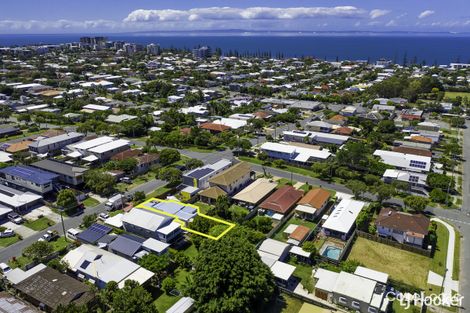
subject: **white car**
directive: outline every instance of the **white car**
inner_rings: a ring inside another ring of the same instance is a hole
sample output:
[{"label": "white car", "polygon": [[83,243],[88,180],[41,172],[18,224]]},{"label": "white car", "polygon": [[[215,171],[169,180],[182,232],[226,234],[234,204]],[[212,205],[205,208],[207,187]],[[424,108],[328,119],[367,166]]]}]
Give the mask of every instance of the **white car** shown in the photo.
[{"label": "white car", "polygon": [[15,236],[15,232],[11,229],[6,229],[5,231],[1,232],[0,233],[0,238],[4,238],[11,237]]},{"label": "white car", "polygon": [[99,220],[104,221],[110,217],[109,214],[105,213],[101,213],[98,215],[98,219],[101,219]]},{"label": "white car", "polygon": [[5,263],[0,263],[0,271],[4,274],[5,274],[10,271],[13,270]]}]

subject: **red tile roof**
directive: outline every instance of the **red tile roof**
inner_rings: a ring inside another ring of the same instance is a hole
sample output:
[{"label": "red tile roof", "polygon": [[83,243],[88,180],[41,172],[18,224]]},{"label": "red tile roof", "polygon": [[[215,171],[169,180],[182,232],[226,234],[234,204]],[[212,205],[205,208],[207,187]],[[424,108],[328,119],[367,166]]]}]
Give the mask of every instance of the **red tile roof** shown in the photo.
[{"label": "red tile roof", "polygon": [[296,240],[300,242],[304,240],[306,238],[310,231],[310,228],[307,227],[302,225],[300,225],[290,234],[289,238]]},{"label": "red tile roof", "polygon": [[215,132],[222,132],[230,129],[231,128],[225,125],[212,123],[208,122],[200,125],[200,128]]},{"label": "red tile roof", "polygon": [[283,186],[275,192],[264,201],[261,203],[260,207],[264,209],[283,214],[287,213],[299,200],[303,195],[303,191],[297,190],[291,186]]},{"label": "red tile roof", "polygon": [[412,234],[415,236],[423,237],[427,235],[430,222],[429,218],[421,214],[411,214],[402,212],[389,208],[383,208],[380,212],[376,220],[376,225],[405,232]]}]

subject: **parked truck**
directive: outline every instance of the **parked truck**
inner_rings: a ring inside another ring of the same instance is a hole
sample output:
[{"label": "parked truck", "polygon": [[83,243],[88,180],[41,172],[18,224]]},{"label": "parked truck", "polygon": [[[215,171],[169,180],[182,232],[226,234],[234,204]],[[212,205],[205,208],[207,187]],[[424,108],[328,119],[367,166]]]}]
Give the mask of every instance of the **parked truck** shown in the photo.
[{"label": "parked truck", "polygon": [[125,199],[123,195],[122,194],[118,194],[109,198],[107,202],[105,204],[106,210],[111,211],[123,208],[125,203]]}]

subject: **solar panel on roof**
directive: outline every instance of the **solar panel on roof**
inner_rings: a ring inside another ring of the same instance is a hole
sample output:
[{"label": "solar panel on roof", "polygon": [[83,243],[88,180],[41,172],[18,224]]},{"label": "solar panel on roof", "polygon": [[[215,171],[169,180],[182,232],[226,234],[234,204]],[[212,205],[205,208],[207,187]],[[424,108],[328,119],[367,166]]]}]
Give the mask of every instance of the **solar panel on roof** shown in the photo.
[{"label": "solar panel on roof", "polygon": [[111,232],[112,228],[107,226],[95,223],[96,224],[92,224],[89,228],[77,235],[77,238],[81,241],[87,242],[88,243],[92,243],[92,244],[96,242],[101,238],[110,232]]},{"label": "solar panel on roof", "polygon": [[188,176],[192,177],[196,179],[200,179],[200,178],[205,176],[213,171],[213,169],[208,168],[205,168],[197,170],[190,174]]}]

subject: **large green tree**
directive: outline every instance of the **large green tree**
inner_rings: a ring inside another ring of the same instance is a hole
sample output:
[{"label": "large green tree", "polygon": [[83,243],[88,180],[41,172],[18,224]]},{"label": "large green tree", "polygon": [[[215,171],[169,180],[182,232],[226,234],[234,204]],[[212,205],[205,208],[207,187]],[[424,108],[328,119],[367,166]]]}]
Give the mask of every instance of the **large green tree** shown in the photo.
[{"label": "large green tree", "polygon": [[211,240],[206,240],[201,244],[192,279],[187,291],[189,295],[195,300],[196,312],[211,313],[215,312],[234,313],[261,311],[263,306],[274,296],[275,288],[274,277],[270,270],[261,260],[254,246],[239,236],[232,236],[228,235],[217,241]]},{"label": "large green tree", "polygon": [[75,194],[71,189],[64,189],[59,191],[57,198],[57,206],[58,206],[62,209],[67,210],[74,209],[78,204]]}]

